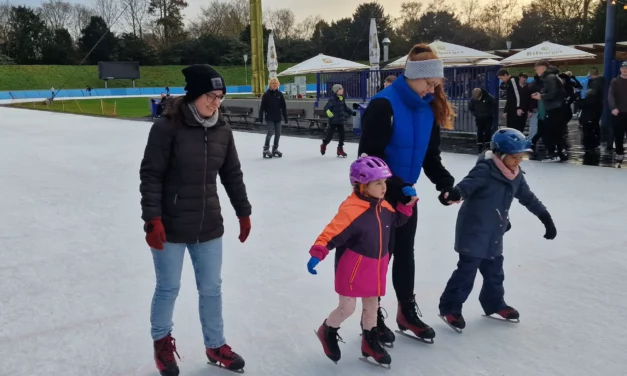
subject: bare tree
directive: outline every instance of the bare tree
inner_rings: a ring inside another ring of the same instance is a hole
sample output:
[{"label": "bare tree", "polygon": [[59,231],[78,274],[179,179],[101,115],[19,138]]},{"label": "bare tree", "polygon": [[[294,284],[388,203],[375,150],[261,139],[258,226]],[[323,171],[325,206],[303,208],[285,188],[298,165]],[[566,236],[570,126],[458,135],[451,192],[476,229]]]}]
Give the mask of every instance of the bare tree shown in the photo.
[{"label": "bare tree", "polygon": [[89,24],[91,16],[94,14],[90,9],[85,6],[81,4],[75,4],[72,6],[71,17],[69,24],[69,30],[72,36],[75,41],[79,39],[81,35],[82,30]]},{"label": "bare tree", "polygon": [[67,28],[72,17],[72,5],[68,2],[60,0],[49,0],[42,3],[41,6],[40,13],[41,17],[50,29],[54,30]]},{"label": "bare tree", "polygon": [[113,23],[118,15],[119,11],[119,8],[117,0],[95,0],[93,6],[93,13],[98,16],[100,16],[107,24],[111,29]]},{"label": "bare tree", "polygon": [[513,25],[522,17],[522,10],[518,0],[492,0],[482,9],[480,19],[483,30],[494,39],[501,39],[505,38],[511,33]]},{"label": "bare tree", "polygon": [[136,37],[143,38],[143,32],[148,14],[149,2],[148,0],[120,0],[120,9],[127,9],[122,15],[131,31]]},{"label": "bare tree", "polygon": [[286,8],[284,9],[280,9],[269,11],[263,12],[268,14],[268,27],[272,29],[274,33],[274,36],[278,39],[289,39],[293,37],[296,33],[295,26],[295,13],[290,9]]},{"label": "bare tree", "polygon": [[[9,22],[10,18],[11,6],[7,0],[4,2],[0,3],[0,48],[4,45],[8,44],[9,38]],[[3,51],[0,49],[0,54]]]},{"label": "bare tree", "polygon": [[460,8],[458,15],[461,22],[469,26],[474,27],[478,27],[481,21],[480,21],[482,9],[481,7],[480,0],[462,0]]},{"label": "bare tree", "polygon": [[311,39],[317,24],[323,20],[319,15],[314,16],[309,16],[301,22],[296,26],[295,35],[296,38],[307,40]]},{"label": "bare tree", "polygon": [[232,0],[228,2],[221,0],[212,0],[209,4],[201,8],[201,13],[198,19],[192,23],[191,31],[197,34],[207,34],[220,35],[230,37],[239,37],[250,22],[250,9],[248,0]]}]

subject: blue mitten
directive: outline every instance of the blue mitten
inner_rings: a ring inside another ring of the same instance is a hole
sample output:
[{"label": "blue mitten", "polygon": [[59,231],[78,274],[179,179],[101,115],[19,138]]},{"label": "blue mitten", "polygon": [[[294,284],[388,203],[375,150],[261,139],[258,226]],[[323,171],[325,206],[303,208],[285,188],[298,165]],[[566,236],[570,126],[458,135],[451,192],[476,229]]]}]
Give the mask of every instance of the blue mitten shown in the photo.
[{"label": "blue mitten", "polygon": [[308,272],[316,276],[317,272],[315,269],[315,268],[318,264],[320,261],[321,260],[315,257],[311,257],[307,264]]},{"label": "blue mitten", "polygon": [[410,186],[405,186],[404,188],[403,186],[402,192],[405,196],[412,197],[417,196],[417,193],[414,187]]}]

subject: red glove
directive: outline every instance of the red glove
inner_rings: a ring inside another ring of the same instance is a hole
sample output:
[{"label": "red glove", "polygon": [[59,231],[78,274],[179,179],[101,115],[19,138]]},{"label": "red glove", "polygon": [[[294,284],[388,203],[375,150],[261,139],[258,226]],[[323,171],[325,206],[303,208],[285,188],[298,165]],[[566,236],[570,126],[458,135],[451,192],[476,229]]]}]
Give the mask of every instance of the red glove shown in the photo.
[{"label": "red glove", "polygon": [[164,250],[164,244],[166,241],[166,237],[165,230],[161,221],[161,217],[157,217],[145,223],[144,228],[145,233],[146,231],[146,241],[148,245],[152,248],[159,250]]},{"label": "red glove", "polygon": [[250,217],[239,217],[240,231],[239,239],[241,243],[244,243],[247,239],[250,233],[251,229],[251,224]]}]

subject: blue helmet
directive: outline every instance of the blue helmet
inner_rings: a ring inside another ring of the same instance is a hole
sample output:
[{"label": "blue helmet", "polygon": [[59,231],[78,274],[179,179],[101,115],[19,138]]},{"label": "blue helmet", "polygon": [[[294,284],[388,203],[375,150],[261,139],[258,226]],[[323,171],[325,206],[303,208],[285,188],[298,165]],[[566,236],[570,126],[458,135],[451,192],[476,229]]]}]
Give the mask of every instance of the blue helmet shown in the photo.
[{"label": "blue helmet", "polygon": [[515,129],[509,128],[502,128],[494,133],[491,140],[491,149],[495,152],[503,154],[514,154],[532,151],[531,146],[531,141],[527,139],[523,133]]}]

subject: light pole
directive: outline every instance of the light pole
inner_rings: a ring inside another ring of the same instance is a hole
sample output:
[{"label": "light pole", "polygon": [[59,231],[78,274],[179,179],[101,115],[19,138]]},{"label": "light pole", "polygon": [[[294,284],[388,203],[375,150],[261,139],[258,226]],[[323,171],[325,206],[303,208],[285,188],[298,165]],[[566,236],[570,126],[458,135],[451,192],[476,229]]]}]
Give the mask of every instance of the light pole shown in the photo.
[{"label": "light pole", "polygon": [[387,37],[382,40],[383,48],[384,55],[383,53],[383,59],[384,63],[387,63],[389,59],[389,45],[391,44],[391,40]]},{"label": "light pole", "polygon": [[248,55],[246,54],[244,54],[243,57],[245,65],[245,83],[246,87],[248,85],[247,78],[247,67]]}]

